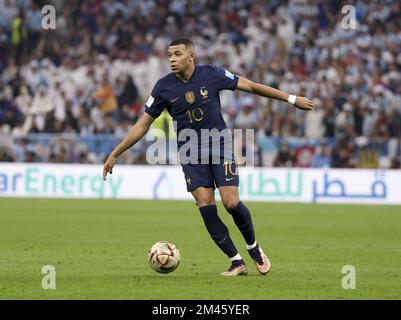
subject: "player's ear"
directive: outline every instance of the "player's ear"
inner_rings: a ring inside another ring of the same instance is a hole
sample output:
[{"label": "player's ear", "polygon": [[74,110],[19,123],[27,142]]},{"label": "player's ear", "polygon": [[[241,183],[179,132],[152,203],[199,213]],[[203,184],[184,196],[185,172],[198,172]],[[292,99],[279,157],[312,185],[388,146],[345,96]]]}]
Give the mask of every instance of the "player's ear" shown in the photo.
[{"label": "player's ear", "polygon": [[189,54],[192,60],[195,61],[195,53],[193,48],[191,46],[189,49]]}]

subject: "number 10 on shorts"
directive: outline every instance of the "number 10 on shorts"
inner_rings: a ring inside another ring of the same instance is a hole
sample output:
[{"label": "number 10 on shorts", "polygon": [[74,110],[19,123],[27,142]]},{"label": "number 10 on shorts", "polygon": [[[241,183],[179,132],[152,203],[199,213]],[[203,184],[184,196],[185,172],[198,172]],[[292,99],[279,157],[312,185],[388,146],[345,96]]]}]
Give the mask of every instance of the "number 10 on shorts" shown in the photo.
[{"label": "number 10 on shorts", "polygon": [[230,161],[232,162],[225,161],[223,165],[224,165],[225,169],[225,176],[226,176],[230,173],[232,175],[238,175],[238,169],[236,161]]}]

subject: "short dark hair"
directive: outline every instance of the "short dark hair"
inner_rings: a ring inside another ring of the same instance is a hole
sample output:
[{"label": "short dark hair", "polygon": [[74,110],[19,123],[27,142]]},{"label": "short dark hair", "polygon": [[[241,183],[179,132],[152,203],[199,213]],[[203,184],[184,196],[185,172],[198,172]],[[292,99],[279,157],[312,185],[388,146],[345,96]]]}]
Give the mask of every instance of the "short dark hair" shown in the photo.
[{"label": "short dark hair", "polygon": [[194,48],[194,44],[193,43],[190,39],[186,38],[178,38],[174,40],[169,44],[169,46],[173,46],[183,44],[186,46],[184,47],[190,47]]}]

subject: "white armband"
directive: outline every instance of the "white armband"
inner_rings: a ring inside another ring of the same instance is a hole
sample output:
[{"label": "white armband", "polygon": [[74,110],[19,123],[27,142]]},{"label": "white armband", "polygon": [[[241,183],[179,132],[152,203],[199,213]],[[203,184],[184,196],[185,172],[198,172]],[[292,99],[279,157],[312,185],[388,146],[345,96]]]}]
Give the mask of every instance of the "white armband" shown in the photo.
[{"label": "white armband", "polygon": [[289,103],[293,105],[295,104],[297,96],[295,95],[289,95],[288,100]]}]

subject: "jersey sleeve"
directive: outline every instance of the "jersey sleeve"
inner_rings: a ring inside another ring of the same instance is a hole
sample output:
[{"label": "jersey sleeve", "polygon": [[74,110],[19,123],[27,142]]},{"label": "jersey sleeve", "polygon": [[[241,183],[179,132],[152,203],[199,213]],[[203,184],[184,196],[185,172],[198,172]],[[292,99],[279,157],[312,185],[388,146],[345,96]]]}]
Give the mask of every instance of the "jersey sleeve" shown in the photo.
[{"label": "jersey sleeve", "polygon": [[161,96],[159,87],[159,83],[157,83],[153,89],[149,98],[145,106],[145,112],[147,113],[154,118],[158,118],[165,108],[165,103],[162,97]]},{"label": "jersey sleeve", "polygon": [[225,69],[220,68],[215,66],[210,66],[210,76],[213,80],[217,89],[220,90],[236,90],[237,88],[238,80],[238,76]]}]

